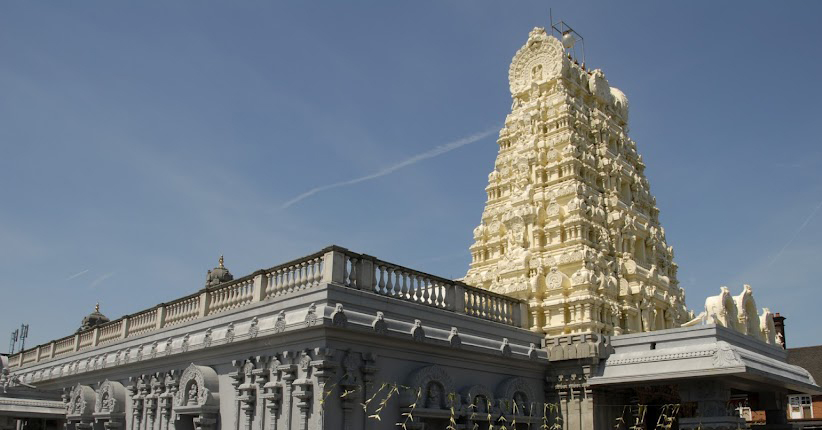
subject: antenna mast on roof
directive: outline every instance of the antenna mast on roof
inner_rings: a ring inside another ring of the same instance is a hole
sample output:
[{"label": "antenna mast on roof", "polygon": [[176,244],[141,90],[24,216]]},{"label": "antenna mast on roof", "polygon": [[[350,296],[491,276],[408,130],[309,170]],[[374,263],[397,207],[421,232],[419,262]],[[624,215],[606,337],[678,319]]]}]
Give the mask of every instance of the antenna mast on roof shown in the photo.
[{"label": "antenna mast on roof", "polygon": [[25,340],[28,336],[28,328],[29,328],[28,324],[22,324],[20,330],[20,336],[21,346],[20,351],[22,352],[24,349],[25,344]]},{"label": "antenna mast on roof", "polygon": [[13,354],[18,338],[19,333],[19,329],[15,329],[15,330],[11,332],[10,341],[10,345],[9,354]]},{"label": "antenna mast on roof", "polygon": [[550,29],[551,35],[559,38],[563,45],[569,58],[578,63],[580,63],[576,50],[577,43],[581,44],[581,65],[584,70],[585,68],[585,53],[584,38],[565,22],[561,20],[555,23],[553,20],[552,11],[549,7],[549,18],[551,22]]}]

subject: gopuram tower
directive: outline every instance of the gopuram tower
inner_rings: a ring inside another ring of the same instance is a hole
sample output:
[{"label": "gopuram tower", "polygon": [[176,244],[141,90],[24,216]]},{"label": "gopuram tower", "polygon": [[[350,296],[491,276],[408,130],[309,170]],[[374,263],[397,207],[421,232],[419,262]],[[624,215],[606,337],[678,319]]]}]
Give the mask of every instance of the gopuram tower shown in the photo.
[{"label": "gopuram tower", "polygon": [[610,86],[601,70],[588,71],[571,58],[560,40],[547,34],[544,28],[535,28],[529,35],[527,43],[515,54],[508,73],[513,105],[498,138],[499,152],[486,189],[487,200],[480,224],[474,231],[474,244],[469,248],[473,258],[464,281],[491,291],[528,300],[530,306],[531,330],[553,336],[574,333],[620,334],[674,328],[692,318],[684,304],[684,292],[677,282],[677,266],[673,261],[673,248],[667,245],[658,210],[644,174],[644,164],[627,132],[628,100],[620,90]]}]

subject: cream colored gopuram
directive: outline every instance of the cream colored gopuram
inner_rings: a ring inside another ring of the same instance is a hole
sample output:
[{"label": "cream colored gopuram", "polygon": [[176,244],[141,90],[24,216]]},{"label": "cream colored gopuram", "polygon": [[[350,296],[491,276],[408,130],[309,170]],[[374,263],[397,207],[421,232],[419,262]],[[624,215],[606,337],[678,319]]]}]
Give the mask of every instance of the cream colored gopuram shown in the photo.
[{"label": "cream colored gopuram", "polygon": [[620,90],[610,86],[601,70],[589,71],[572,60],[559,40],[547,34],[543,28],[534,28],[526,44],[515,55],[508,73],[513,106],[498,137],[499,152],[486,189],[488,197],[480,225],[474,230],[474,244],[470,247],[472,261],[464,282],[530,302],[531,330],[551,336],[572,333],[620,334],[678,327],[694,317],[685,309],[683,289],[679,287],[673,249],[667,245],[658,210],[643,171],[645,167],[634,142],[627,136],[628,100]]}]

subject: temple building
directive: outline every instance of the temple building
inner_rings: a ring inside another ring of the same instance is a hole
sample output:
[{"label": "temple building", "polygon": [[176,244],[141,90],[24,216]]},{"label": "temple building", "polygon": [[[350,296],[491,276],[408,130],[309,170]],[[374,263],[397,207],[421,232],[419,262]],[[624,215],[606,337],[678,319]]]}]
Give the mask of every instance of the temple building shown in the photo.
[{"label": "temple building", "polygon": [[742,286],[736,296],[724,286],[697,315],[686,309],[677,271],[635,143],[627,136],[628,104],[625,94],[610,86],[603,73],[578,64],[570,53],[568,35],[535,27],[513,59],[508,75],[514,104],[498,139],[499,152],[486,189],[488,199],[471,247],[472,263],[462,281],[443,278],[337,246],[235,278],[222,259],[191,294],[110,321],[97,307],[73,334],[0,358],[0,430],[163,430],[452,429],[738,429],[750,426],[734,405],[744,403],[749,410],[762,411],[761,429],[788,429],[789,399],[822,395],[822,391],[808,370],[789,363],[771,312],[757,307],[751,286]]}]

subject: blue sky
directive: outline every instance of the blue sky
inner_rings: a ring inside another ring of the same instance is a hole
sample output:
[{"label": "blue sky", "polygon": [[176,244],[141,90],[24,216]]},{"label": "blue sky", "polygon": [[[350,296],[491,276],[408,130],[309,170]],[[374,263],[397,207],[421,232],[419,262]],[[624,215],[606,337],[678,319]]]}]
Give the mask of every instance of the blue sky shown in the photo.
[{"label": "blue sky", "polygon": [[6,350],[7,334],[24,321],[30,324],[29,346],[72,333],[98,300],[104,313],[113,319],[198,290],[220,253],[237,276],[336,244],[447,277],[463,276],[470,258],[467,249],[485,201],[484,188],[497,151],[492,135],[371,180],[316,193],[284,209],[284,204],[312,188],[374,174],[432,149],[500,127],[511,106],[506,74],[510,61],[533,27],[548,25],[548,6],[585,36],[588,66],[603,69],[611,84],[625,91],[631,103],[631,133],[648,167],[647,172],[692,310],[701,309],[704,298],[727,284],[736,295],[745,283],[753,285],[758,305],[786,314],[790,346],[822,344],[818,333],[822,255],[822,198],[820,130],[822,87],[819,83],[822,2],[511,2],[488,1],[420,2],[97,2],[4,2],[0,7],[0,213],[0,350]]}]

